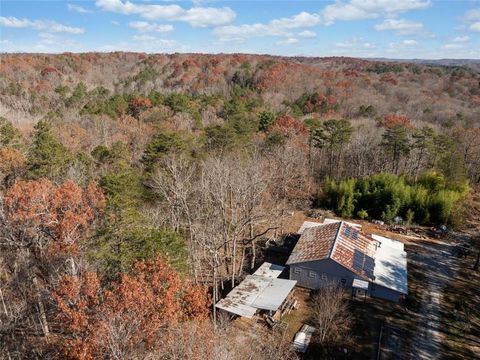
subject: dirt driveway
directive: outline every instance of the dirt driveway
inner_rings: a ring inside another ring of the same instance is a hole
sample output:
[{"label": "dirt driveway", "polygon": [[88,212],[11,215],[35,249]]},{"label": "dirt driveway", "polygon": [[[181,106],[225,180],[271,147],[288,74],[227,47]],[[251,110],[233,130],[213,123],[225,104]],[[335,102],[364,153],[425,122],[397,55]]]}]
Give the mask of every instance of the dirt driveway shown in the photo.
[{"label": "dirt driveway", "polygon": [[455,247],[450,240],[448,243],[443,241],[427,242],[425,241],[412,244],[414,251],[408,254],[409,262],[423,270],[424,274],[424,291],[421,297],[419,310],[417,314],[416,328],[412,351],[415,355],[415,359],[435,360],[440,358],[442,346],[441,321],[441,306],[444,290],[449,283],[454,277],[457,271],[458,258],[453,255]]}]

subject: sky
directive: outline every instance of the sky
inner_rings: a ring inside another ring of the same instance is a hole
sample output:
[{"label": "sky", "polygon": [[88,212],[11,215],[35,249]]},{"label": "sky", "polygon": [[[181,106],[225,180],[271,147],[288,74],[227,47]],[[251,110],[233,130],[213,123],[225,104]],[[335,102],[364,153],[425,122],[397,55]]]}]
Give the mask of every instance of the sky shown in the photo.
[{"label": "sky", "polygon": [[295,56],[346,56],[368,58],[383,57],[401,59],[420,58],[424,59],[461,58],[480,59],[480,0],[455,1],[409,0],[372,0],[298,1],[273,0],[255,1],[249,0],[227,1],[201,0],[185,1],[163,0],[30,1],[20,0],[1,0],[0,5],[0,52],[37,52],[48,53],[102,51],[132,51],[154,53],[192,52],[197,53],[250,53]]}]

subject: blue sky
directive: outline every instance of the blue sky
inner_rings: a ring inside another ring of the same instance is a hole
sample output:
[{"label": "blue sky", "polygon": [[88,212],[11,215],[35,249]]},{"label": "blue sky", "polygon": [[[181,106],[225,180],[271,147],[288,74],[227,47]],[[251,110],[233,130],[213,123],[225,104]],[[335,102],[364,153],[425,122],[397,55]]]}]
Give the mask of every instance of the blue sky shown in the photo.
[{"label": "blue sky", "polygon": [[480,58],[480,1],[384,0],[296,1],[224,1],[202,0],[187,1],[153,0],[41,1],[3,0],[0,4],[0,51],[5,52],[52,52],[117,51],[168,52],[230,53],[235,52],[285,55],[411,58]]}]

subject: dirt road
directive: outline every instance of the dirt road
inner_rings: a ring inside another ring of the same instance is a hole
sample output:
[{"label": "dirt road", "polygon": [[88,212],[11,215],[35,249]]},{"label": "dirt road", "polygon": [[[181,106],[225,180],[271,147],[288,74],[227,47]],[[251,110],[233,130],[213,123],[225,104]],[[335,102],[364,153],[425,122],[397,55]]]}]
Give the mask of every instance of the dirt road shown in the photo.
[{"label": "dirt road", "polygon": [[442,335],[440,331],[441,321],[441,306],[444,289],[454,277],[457,270],[457,258],[453,255],[454,245],[451,245],[451,239],[448,243],[443,241],[429,242],[416,242],[414,246],[419,250],[409,254],[409,261],[424,269],[425,279],[425,291],[421,300],[420,310],[418,314],[417,329],[414,340],[412,352],[417,359],[434,360],[440,358]]}]

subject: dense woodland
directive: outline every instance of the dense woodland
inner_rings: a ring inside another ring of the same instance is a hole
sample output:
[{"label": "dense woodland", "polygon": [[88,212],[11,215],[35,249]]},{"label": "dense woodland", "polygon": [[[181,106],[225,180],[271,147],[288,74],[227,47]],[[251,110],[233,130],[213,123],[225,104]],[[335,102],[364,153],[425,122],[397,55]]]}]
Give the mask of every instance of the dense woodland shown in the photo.
[{"label": "dense woodland", "polygon": [[297,59],[250,55],[152,55],[133,53],[49,55],[1,55],[0,74],[0,250],[0,358],[139,359],[184,359],[196,354],[198,359],[259,359],[296,358],[282,341],[264,341],[235,338],[211,307],[224,291],[252,270],[261,258],[260,246],[267,238],[280,239],[292,211],[326,207],[342,217],[382,220],[388,223],[399,217],[409,224],[461,226],[463,203],[480,184],[480,73],[470,68],[366,61],[347,58]]}]

